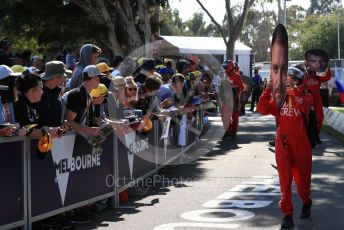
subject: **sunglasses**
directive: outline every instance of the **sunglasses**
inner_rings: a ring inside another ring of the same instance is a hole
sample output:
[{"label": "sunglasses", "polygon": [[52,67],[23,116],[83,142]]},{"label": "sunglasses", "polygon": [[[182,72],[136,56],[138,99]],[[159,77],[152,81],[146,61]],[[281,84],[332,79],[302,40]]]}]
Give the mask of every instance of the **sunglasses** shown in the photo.
[{"label": "sunglasses", "polygon": [[137,91],[137,88],[135,87],[133,88],[127,88],[128,91]]}]

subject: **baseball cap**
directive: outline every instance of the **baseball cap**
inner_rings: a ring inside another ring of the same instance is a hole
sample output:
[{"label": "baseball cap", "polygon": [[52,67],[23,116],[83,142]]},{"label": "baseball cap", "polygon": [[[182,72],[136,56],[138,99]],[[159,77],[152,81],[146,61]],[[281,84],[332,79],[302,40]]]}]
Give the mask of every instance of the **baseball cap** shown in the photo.
[{"label": "baseball cap", "polygon": [[14,71],[13,72],[17,73],[21,73],[28,69],[29,68],[19,65],[14,65],[10,68]]},{"label": "baseball cap", "polygon": [[71,71],[66,69],[64,63],[60,61],[51,61],[45,64],[45,72],[41,75],[41,79],[44,80],[49,80],[54,78],[58,76],[62,76],[67,77],[67,72],[71,72]]},{"label": "baseball cap", "polygon": [[109,92],[108,91],[107,87],[103,84],[99,84],[97,88],[93,89],[92,88],[91,94],[93,98],[97,98],[101,96],[107,96],[105,95]]},{"label": "baseball cap", "polygon": [[103,62],[102,62],[100,63],[99,63],[96,65],[101,73],[109,72],[110,71],[114,69],[110,67],[109,67],[107,63]]},{"label": "baseball cap", "polygon": [[22,73],[17,73],[13,72],[13,70],[9,67],[5,65],[0,65],[0,80],[1,80],[10,76],[20,76],[21,74]]},{"label": "baseball cap", "polygon": [[88,77],[98,77],[105,76],[105,74],[100,73],[100,71],[96,65],[89,65],[85,67],[83,71],[83,73],[87,73]]}]

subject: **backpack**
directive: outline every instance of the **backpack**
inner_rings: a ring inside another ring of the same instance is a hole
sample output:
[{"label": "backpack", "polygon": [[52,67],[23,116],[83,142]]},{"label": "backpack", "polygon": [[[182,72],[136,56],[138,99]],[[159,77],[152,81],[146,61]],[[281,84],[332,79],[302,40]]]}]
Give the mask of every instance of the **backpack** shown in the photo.
[{"label": "backpack", "polygon": [[316,114],[314,110],[312,109],[310,109],[308,120],[308,124],[306,117],[304,113],[302,113],[302,115],[304,119],[304,123],[306,128],[309,141],[312,148],[314,148],[316,145],[318,139],[317,126]]}]

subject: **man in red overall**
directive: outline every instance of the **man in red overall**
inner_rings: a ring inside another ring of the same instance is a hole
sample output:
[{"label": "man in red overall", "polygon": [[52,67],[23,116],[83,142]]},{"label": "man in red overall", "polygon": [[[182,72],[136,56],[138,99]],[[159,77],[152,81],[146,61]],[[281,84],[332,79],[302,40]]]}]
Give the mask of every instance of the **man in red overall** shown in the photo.
[{"label": "man in red overall", "polygon": [[258,110],[262,115],[273,114],[279,122],[276,134],[276,159],[281,191],[282,195],[279,204],[284,216],[281,227],[283,229],[293,228],[294,224],[293,222],[292,185],[292,180],[294,179],[297,186],[297,191],[303,202],[301,217],[303,219],[309,218],[311,214],[311,204],[312,204],[310,187],[311,183],[311,177],[312,159],[311,146],[307,134],[307,130],[304,123],[304,115],[307,120],[312,100],[311,95],[305,93],[305,84],[303,84],[306,70],[304,66],[302,64],[288,67],[288,75],[285,83],[287,87],[286,92],[286,96],[281,108],[277,105],[272,97],[271,82],[260,98],[258,105]]},{"label": "man in red overall", "polygon": [[244,89],[243,82],[242,82],[240,74],[236,72],[236,68],[238,68],[232,60],[226,60],[222,65],[222,66],[225,71],[229,81],[232,85],[233,95],[233,99],[234,103],[232,115],[231,120],[227,129],[224,137],[230,136],[233,140],[234,138],[235,140],[239,122],[240,106],[240,94],[243,89]]},{"label": "man in red overall", "polygon": [[[327,53],[325,51],[318,49],[312,49],[305,52],[306,66],[308,71],[308,75],[306,83],[306,88],[311,94],[313,98],[313,102],[314,108],[316,114],[317,126],[318,136],[320,133],[324,117],[322,100],[320,94],[320,89],[321,83],[330,80],[332,76],[330,68],[326,68],[329,60]],[[323,73],[324,71],[323,77],[318,73]],[[317,142],[321,143],[320,138]]]}]

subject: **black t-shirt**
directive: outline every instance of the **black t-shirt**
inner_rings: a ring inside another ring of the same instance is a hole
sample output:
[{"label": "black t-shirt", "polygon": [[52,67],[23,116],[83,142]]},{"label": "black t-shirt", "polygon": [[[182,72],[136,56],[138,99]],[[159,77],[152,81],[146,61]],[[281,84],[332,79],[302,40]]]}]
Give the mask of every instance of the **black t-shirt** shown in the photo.
[{"label": "black t-shirt", "polygon": [[107,89],[108,88],[109,89],[111,82],[111,80],[105,76],[100,78],[100,83],[105,85]]},{"label": "black t-shirt", "polygon": [[68,93],[66,107],[73,112],[77,114],[74,120],[75,122],[80,123],[78,124],[83,123],[84,119],[86,119],[86,124],[88,124],[87,120],[87,114],[92,114],[92,106],[90,106],[92,102],[92,98],[91,96],[82,85],[77,88],[74,89],[69,92]]},{"label": "black t-shirt", "polygon": [[[39,116],[34,106],[34,104],[30,103],[26,97],[22,95],[21,94],[16,102],[14,102],[14,108],[15,120],[20,124],[20,128],[21,127],[31,124],[39,124]],[[38,128],[40,127],[39,125]]]},{"label": "black t-shirt", "polygon": [[43,89],[43,94],[40,102],[35,105],[35,107],[38,113],[40,120],[40,124],[44,126],[55,127],[61,126],[62,124],[62,104],[60,96],[61,89],[58,87],[56,87],[52,90],[44,86]]}]

